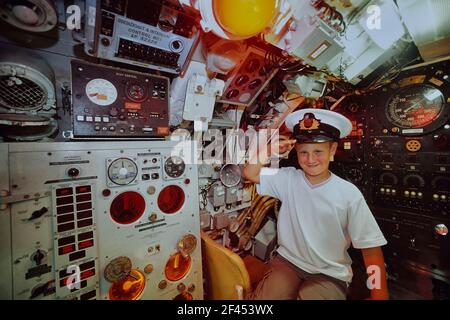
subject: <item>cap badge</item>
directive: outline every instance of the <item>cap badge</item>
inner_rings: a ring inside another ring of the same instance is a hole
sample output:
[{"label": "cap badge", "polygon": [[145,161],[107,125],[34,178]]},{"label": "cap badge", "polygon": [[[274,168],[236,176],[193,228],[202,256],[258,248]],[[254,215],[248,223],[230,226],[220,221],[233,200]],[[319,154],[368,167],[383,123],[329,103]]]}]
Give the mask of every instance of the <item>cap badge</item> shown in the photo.
[{"label": "cap badge", "polygon": [[320,120],[316,119],[313,113],[306,113],[303,119],[299,121],[299,124],[300,130],[314,130],[319,128],[320,124]]}]

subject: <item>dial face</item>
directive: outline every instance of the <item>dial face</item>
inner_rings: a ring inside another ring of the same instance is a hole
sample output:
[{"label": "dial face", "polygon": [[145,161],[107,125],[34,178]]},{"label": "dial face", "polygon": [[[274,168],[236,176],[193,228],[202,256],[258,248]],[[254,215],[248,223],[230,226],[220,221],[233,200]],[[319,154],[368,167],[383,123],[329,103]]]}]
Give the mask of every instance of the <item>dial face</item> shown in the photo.
[{"label": "dial face", "polygon": [[105,267],[104,274],[105,279],[110,282],[116,282],[125,278],[130,272],[132,268],[132,263],[131,261],[128,257],[122,256],[114,259]]},{"label": "dial face", "polygon": [[176,178],[180,177],[184,172],[185,170],[185,164],[182,158],[181,158],[177,156],[172,156],[166,160],[165,163],[164,168],[166,173],[169,177]]},{"label": "dial face", "polygon": [[227,187],[233,187],[240,183],[241,179],[241,171],[239,166],[234,164],[228,164],[224,166],[223,166],[220,172],[220,179],[223,184]]},{"label": "dial face", "polygon": [[140,84],[132,83],[127,86],[127,90],[126,94],[129,99],[135,102],[141,102],[145,100],[147,96],[147,91],[145,87]]},{"label": "dial face", "polygon": [[183,206],[186,198],[183,189],[176,185],[170,185],[163,188],[159,194],[157,202],[159,208],[163,213],[168,214],[173,214],[179,211]]},{"label": "dial face", "polygon": [[440,90],[437,89],[430,85],[421,84],[405,87],[392,96],[387,105],[385,110],[387,118],[391,123],[392,125],[404,128],[422,128],[430,124],[437,119],[442,113],[444,109],[445,103],[444,97]]},{"label": "dial face", "polygon": [[178,242],[177,246],[178,250],[185,256],[191,254],[195,249],[197,245],[197,240],[195,236],[191,234],[187,234],[182,237],[182,239]]},{"label": "dial face", "polygon": [[118,96],[116,87],[109,81],[101,78],[97,78],[89,81],[86,86],[86,95],[88,96],[89,100],[98,105],[102,106],[106,106],[111,104],[115,102]]},{"label": "dial face", "polygon": [[130,159],[126,158],[120,158],[115,160],[109,165],[108,170],[108,176],[110,180],[114,183],[118,185],[125,185],[129,184],[134,181],[138,173],[138,169],[136,163]]},{"label": "dial face", "polygon": [[191,267],[192,261],[191,257],[188,255],[184,257],[182,253],[178,252],[168,258],[170,259],[166,262],[165,270],[165,274],[166,278],[170,281],[177,281],[183,278],[189,271]]},{"label": "dial face", "polygon": [[144,212],[146,207],[144,198],[138,192],[130,191],[125,192],[121,193],[115,197],[110,206],[110,214],[112,219],[116,222],[120,224],[127,225],[133,223],[141,218]]},{"label": "dial face", "polygon": [[358,183],[362,181],[363,177],[363,173],[360,169],[356,168],[350,168],[347,173],[347,178],[353,183]]},{"label": "dial face", "polygon": [[109,290],[109,300],[138,300],[145,288],[146,284],[146,278],[142,271],[136,269],[132,269],[124,278],[118,281],[113,283]]}]

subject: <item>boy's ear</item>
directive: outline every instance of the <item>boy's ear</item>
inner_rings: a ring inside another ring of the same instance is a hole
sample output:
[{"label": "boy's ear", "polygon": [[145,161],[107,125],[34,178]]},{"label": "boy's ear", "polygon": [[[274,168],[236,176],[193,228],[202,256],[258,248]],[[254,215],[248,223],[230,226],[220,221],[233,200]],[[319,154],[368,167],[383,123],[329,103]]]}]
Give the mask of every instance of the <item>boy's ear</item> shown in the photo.
[{"label": "boy's ear", "polygon": [[331,144],[330,151],[332,155],[333,153],[333,156],[336,152],[338,146],[338,142],[332,142]]}]

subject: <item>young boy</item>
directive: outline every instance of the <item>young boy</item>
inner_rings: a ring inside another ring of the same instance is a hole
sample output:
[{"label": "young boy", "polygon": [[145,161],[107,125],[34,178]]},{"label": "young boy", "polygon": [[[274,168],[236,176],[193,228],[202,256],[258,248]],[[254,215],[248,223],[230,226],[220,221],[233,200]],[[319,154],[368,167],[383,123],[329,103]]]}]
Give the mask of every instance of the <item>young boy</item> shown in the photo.
[{"label": "young boy", "polygon": [[[388,299],[385,268],[381,246],[387,243],[361,193],[353,184],[335,175],[328,170],[329,163],[336,151],[339,139],[348,135],[352,128],[351,122],[345,117],[333,111],[314,109],[304,109],[290,114],[286,119],[286,124],[296,139],[279,141],[278,145],[280,155],[295,146],[301,171],[291,167],[278,169],[266,168],[261,165],[267,160],[259,157],[260,162],[251,162],[243,169],[245,178],[257,184],[258,193],[278,198],[282,203],[277,222],[278,244],[277,254],[269,264],[270,268],[253,293],[253,299],[315,299],[346,299],[347,289],[352,279],[351,259],[347,252],[351,244],[354,248],[361,249],[365,265],[370,276],[368,283],[371,290],[371,299]],[[276,147],[276,143],[272,143],[270,148]]]}]

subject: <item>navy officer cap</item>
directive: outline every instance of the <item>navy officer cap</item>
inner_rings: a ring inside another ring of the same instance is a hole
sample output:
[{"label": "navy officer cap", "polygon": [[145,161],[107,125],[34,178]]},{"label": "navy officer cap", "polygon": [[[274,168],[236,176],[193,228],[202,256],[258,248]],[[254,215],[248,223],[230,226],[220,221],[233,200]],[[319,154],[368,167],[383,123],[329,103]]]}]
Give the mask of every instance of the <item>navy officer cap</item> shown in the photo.
[{"label": "navy officer cap", "polygon": [[352,130],[352,124],[350,120],[344,116],[336,112],[328,110],[308,108],[296,111],[287,116],[285,122],[287,127],[293,134],[299,143],[314,143],[332,141],[336,141],[349,135]]}]

